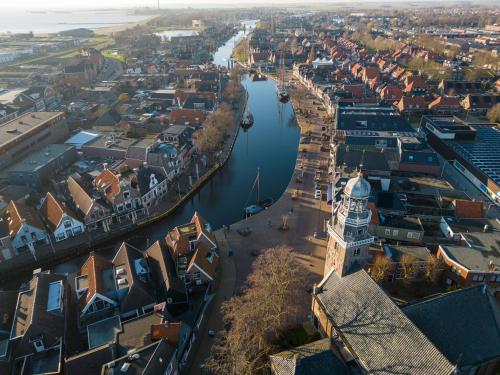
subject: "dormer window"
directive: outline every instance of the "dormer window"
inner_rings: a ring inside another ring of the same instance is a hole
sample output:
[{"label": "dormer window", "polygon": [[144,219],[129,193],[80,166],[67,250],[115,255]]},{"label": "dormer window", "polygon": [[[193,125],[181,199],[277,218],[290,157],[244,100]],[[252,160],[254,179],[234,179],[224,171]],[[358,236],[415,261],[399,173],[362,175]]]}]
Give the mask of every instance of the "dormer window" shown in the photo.
[{"label": "dormer window", "polygon": [[45,350],[45,348],[42,335],[34,338],[31,341],[33,345],[35,350],[37,353],[41,352]]}]

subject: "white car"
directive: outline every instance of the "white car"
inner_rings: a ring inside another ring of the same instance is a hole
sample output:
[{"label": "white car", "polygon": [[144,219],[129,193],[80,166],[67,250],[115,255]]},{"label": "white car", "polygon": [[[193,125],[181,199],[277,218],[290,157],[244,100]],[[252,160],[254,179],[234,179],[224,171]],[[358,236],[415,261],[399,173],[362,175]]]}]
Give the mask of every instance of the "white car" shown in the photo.
[{"label": "white car", "polygon": [[320,199],[322,198],[322,194],[321,190],[316,190],[314,195],[315,199]]}]

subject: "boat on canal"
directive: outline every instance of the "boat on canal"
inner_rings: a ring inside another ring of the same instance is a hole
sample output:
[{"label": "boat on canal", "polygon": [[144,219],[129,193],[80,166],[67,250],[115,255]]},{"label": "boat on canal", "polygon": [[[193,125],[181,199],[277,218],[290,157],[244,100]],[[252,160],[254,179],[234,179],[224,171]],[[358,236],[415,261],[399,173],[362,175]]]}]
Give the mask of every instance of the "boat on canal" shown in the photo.
[{"label": "boat on canal", "polygon": [[290,98],[285,86],[285,70],[284,63],[283,52],[282,50],[280,58],[279,77],[278,83],[276,86],[278,98],[279,98],[280,102],[284,103],[288,102]]},{"label": "boat on canal", "polygon": [[261,73],[259,72],[255,73],[252,77],[252,81],[266,81],[267,79],[267,77]]},{"label": "boat on canal", "polygon": [[[257,194],[256,199],[256,204],[246,205],[243,211],[243,218],[247,218],[258,213],[271,206],[275,202],[273,198],[269,198],[264,200],[260,200],[260,171],[261,170],[257,169],[257,175],[250,192],[249,199],[255,189]],[[248,199],[247,200],[247,204],[248,204]]]},{"label": "boat on canal", "polygon": [[251,112],[247,109],[244,113],[241,120],[240,125],[241,123],[242,128],[246,130],[252,126],[254,122],[254,118]]}]

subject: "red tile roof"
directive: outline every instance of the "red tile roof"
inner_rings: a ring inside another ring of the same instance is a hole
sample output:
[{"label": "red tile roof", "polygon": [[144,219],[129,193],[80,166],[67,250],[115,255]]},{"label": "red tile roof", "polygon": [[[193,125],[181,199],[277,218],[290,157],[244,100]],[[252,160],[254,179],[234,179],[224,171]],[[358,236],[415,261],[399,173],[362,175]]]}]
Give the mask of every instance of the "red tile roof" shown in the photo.
[{"label": "red tile roof", "polygon": [[433,109],[441,107],[460,107],[460,103],[458,99],[455,97],[439,97],[429,104],[428,108],[432,110]]},{"label": "red tile roof", "polygon": [[18,202],[10,201],[7,207],[5,212],[4,219],[7,223],[10,236],[15,236],[20,230],[24,223],[45,231],[45,227],[39,216],[35,210],[29,207],[22,203]]},{"label": "red tile roof", "polygon": [[66,214],[76,219],[76,215],[69,210],[65,207],[49,192],[48,192],[45,198],[41,207],[40,212],[42,216],[52,231],[56,229],[60,224],[64,214]]},{"label": "red tile roof", "polygon": [[98,190],[104,192],[106,196],[109,200],[113,200],[116,195],[120,193],[120,179],[119,175],[115,174],[109,169],[104,169],[94,180],[94,184]]},{"label": "red tile roof", "polygon": [[195,110],[185,109],[174,109],[170,114],[170,122],[174,123],[183,122],[181,123],[188,122],[191,124],[195,124],[204,122],[206,118],[205,112]]},{"label": "red tile roof", "polygon": [[455,216],[463,218],[483,218],[483,203],[480,201],[473,201],[461,199],[457,199],[453,201],[455,208]]}]

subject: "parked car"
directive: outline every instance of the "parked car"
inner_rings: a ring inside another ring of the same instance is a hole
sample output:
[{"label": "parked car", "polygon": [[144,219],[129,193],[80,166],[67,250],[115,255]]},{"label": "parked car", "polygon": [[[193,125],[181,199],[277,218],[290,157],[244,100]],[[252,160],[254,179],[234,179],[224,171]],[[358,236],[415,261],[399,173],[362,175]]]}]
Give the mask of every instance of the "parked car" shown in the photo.
[{"label": "parked car", "polygon": [[322,194],[321,190],[316,190],[314,195],[315,199],[320,199],[322,198]]}]

